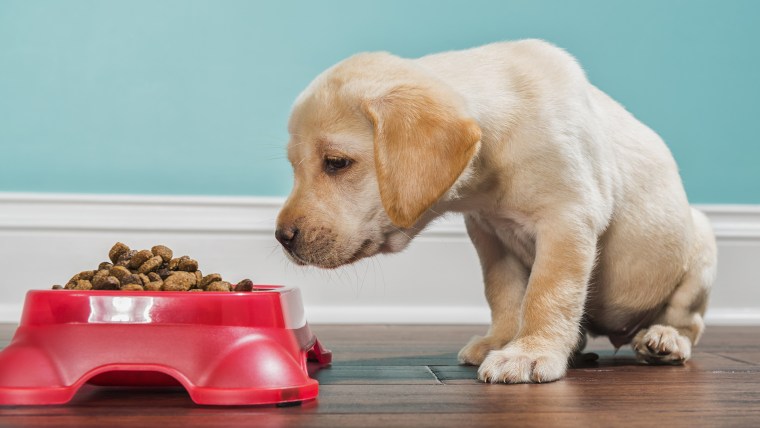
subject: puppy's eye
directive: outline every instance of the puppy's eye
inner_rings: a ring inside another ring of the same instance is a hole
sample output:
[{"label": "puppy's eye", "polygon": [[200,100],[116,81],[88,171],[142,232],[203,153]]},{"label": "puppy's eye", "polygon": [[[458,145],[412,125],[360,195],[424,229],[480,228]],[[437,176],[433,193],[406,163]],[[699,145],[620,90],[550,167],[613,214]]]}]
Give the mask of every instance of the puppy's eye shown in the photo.
[{"label": "puppy's eye", "polygon": [[352,163],[349,159],[341,157],[331,156],[326,156],[324,159],[324,168],[327,173],[333,174],[348,167]]}]

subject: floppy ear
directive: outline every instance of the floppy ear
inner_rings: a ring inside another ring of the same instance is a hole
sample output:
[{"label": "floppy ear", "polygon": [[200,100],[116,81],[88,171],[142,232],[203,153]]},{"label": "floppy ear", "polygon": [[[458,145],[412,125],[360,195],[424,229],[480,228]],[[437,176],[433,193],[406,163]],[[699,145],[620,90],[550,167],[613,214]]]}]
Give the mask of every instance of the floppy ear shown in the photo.
[{"label": "floppy ear", "polygon": [[421,215],[451,187],[475,154],[481,137],[480,129],[473,119],[464,116],[456,109],[455,104],[443,95],[424,88],[407,86],[396,88],[384,96],[364,103],[363,107],[374,125],[374,158],[382,203],[392,222],[399,227],[411,227]]}]

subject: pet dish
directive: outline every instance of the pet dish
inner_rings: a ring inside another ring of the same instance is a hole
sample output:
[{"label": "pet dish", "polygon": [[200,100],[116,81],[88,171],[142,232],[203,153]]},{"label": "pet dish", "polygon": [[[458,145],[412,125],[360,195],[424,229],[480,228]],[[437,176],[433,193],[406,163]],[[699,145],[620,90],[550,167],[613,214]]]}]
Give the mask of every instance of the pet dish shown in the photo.
[{"label": "pet dish", "polygon": [[331,362],[331,352],[322,347],[306,323],[300,292],[297,288],[255,285],[253,292],[238,293],[222,292],[191,293],[177,292],[72,291],[66,290],[28,291],[20,324],[9,346],[0,352],[0,405],[28,405],[61,404],[69,402],[84,383],[117,386],[183,386],[195,403],[205,405],[249,405],[294,403],[318,397],[318,382],[308,376],[307,360],[323,365]]}]

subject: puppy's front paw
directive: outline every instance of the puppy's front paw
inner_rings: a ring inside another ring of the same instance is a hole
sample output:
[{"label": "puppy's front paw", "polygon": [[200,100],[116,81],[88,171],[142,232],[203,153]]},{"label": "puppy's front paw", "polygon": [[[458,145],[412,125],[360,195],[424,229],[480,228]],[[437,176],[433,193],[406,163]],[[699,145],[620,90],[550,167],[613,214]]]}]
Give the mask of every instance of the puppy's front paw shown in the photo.
[{"label": "puppy's front paw", "polygon": [[512,343],[502,349],[491,351],[481,365],[478,371],[478,378],[484,382],[497,383],[539,383],[555,381],[563,377],[566,372],[568,359],[566,353],[559,351],[553,352],[544,348],[540,351],[517,343]]},{"label": "puppy's front paw", "polygon": [[458,361],[463,364],[478,366],[484,361],[490,351],[501,348],[506,343],[489,336],[474,336],[467,345],[464,346],[460,351],[458,355]]},{"label": "puppy's front paw", "polygon": [[691,343],[689,339],[679,334],[677,330],[670,326],[658,325],[654,325],[649,328],[641,331],[634,337],[632,345],[636,353],[639,360],[652,364],[670,364],[675,365],[682,364],[690,358],[691,350]]}]

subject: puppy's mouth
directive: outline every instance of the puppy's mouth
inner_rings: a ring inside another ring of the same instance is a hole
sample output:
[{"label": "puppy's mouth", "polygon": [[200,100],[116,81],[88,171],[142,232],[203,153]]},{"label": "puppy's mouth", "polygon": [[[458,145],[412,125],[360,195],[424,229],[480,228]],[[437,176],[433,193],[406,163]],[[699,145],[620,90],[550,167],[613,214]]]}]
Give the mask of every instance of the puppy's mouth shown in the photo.
[{"label": "puppy's mouth", "polygon": [[377,244],[371,239],[365,239],[359,247],[347,258],[339,257],[333,249],[333,251],[322,249],[311,250],[309,255],[298,254],[300,253],[285,248],[285,253],[291,261],[298,265],[304,266],[309,265],[326,269],[333,269],[345,265],[354,263],[364,258],[377,254],[381,246]]},{"label": "puppy's mouth", "polygon": [[420,230],[413,228],[402,229],[398,228],[393,228],[392,230],[385,233],[384,236],[383,241],[378,247],[377,252],[382,254],[397,253],[405,249],[409,244],[413,238]]},{"label": "puppy's mouth", "polygon": [[287,257],[294,263],[301,266],[305,266],[310,264],[309,262],[303,259],[297,254],[288,249],[284,248],[283,249]]},{"label": "puppy's mouth", "polygon": [[[380,246],[376,245],[371,239],[365,239],[361,245],[354,254],[347,262],[346,264],[350,264],[355,262],[359,260],[373,255],[377,253],[377,251]],[[374,251],[369,251],[374,247]]]}]

